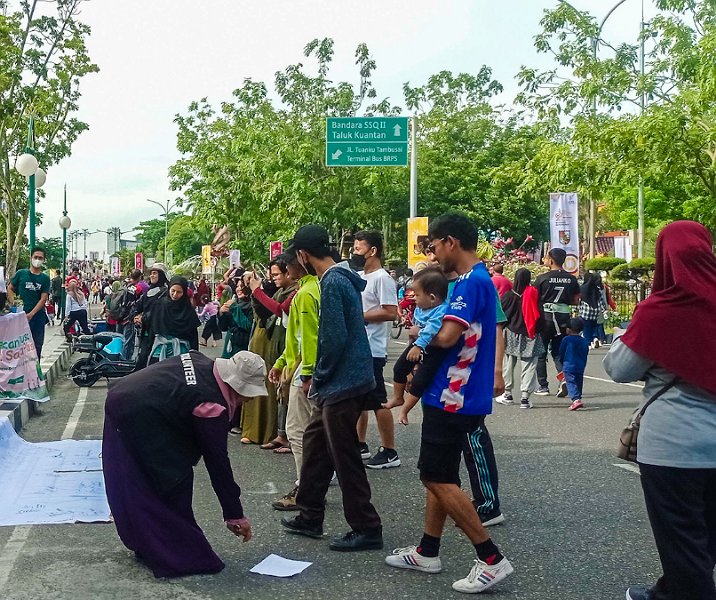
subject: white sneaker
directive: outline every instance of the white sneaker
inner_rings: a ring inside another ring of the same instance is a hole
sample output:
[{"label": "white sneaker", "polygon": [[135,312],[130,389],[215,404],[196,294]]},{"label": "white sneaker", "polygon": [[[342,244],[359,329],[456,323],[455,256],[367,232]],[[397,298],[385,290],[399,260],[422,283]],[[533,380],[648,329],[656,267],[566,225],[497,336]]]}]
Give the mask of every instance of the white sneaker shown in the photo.
[{"label": "white sneaker", "polygon": [[514,403],[513,395],[506,393],[503,394],[495,398],[495,402],[505,405],[510,405]]},{"label": "white sneaker", "polygon": [[442,569],[441,561],[440,557],[425,557],[418,553],[416,545],[407,547],[395,549],[392,554],[385,558],[386,564],[393,567],[405,569],[415,570],[428,573],[439,573]]},{"label": "white sneaker", "polygon": [[507,559],[503,558],[500,562],[495,565],[488,565],[480,560],[476,560],[474,565],[466,577],[453,583],[452,588],[456,591],[464,593],[481,593],[501,581],[514,572],[513,567]]}]

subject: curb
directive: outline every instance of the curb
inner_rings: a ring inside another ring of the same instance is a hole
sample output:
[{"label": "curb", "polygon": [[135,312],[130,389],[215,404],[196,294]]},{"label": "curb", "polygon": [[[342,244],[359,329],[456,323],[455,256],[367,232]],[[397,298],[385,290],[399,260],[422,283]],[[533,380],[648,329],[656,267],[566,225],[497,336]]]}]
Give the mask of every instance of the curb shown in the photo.
[{"label": "curb", "polygon": [[[68,342],[64,342],[40,360],[41,371],[45,374],[47,390],[50,394],[54,384],[62,374],[64,370],[68,368],[72,351]],[[0,401],[0,419],[4,417],[8,418],[17,432],[21,430],[34,413],[41,412],[42,403],[26,399],[8,400]]]}]

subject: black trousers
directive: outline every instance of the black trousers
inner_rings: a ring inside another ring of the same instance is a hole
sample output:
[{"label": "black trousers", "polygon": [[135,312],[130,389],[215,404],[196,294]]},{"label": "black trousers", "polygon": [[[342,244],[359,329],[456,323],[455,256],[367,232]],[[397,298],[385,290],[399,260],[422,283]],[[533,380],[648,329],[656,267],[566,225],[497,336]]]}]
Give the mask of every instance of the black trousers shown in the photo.
[{"label": "black trousers", "polygon": [[298,491],[296,501],[303,518],[322,523],[324,518],[325,499],[334,470],[341,488],[344,513],[347,522],[352,529],[358,531],[373,530],[381,528],[381,520],[371,501],[371,490],[360,454],[356,425],[363,409],[365,397],[360,396],[322,407],[314,407],[310,421],[303,435],[303,458]]},{"label": "black trousers", "polygon": [[716,590],[713,577],[714,567],[716,563],[716,469],[687,469],[640,464],[642,486],[645,498],[647,511],[661,561],[663,574],[652,590],[653,600],[716,600]]},{"label": "black trousers", "polygon": [[222,333],[220,328],[218,324],[217,315],[212,315],[207,321],[205,325],[202,333],[201,338],[206,341],[207,341],[211,335],[215,341],[222,340]]},{"label": "black trousers", "polygon": [[433,380],[442,363],[447,350],[431,346],[423,353],[423,357],[420,363],[415,363],[407,360],[407,355],[414,345],[412,342],[403,352],[396,362],[393,369],[393,380],[397,383],[406,384],[408,377],[415,367],[418,364],[418,368],[414,375],[411,383],[410,392],[413,396],[420,398]]},{"label": "black trousers", "polygon": [[[547,357],[548,349],[555,363],[555,367],[558,372],[562,371],[562,364],[559,357],[561,342],[564,337],[566,324],[562,326],[560,322],[555,321],[556,315],[548,312],[545,316],[545,321],[541,336],[544,348],[544,353],[539,356],[536,369],[539,387],[544,388],[548,387],[547,366]],[[569,315],[560,315],[560,318],[565,317],[569,320]]]},{"label": "black trousers", "polygon": [[480,516],[486,516],[494,512],[499,512],[500,506],[498,491],[498,474],[493,445],[484,421],[476,429],[465,436],[463,446],[463,456],[468,473],[474,505]]},{"label": "black trousers", "polygon": [[78,323],[83,334],[89,334],[90,332],[88,325],[88,318],[87,311],[81,308],[80,310],[72,311],[68,314],[67,320],[64,326],[64,332],[66,336],[70,329],[76,321]]}]

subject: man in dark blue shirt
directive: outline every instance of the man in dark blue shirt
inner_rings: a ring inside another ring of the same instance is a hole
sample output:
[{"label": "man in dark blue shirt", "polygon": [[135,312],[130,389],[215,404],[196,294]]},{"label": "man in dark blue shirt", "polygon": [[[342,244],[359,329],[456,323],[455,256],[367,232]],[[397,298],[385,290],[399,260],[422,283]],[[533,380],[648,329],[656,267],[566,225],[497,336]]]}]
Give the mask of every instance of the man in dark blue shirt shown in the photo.
[{"label": "man in dark blue shirt", "polygon": [[571,318],[567,330],[567,334],[560,345],[560,359],[563,365],[562,371],[567,388],[568,394],[572,401],[569,410],[573,411],[583,407],[582,399],[583,380],[589,349],[589,342],[581,336],[583,321],[579,318]]}]

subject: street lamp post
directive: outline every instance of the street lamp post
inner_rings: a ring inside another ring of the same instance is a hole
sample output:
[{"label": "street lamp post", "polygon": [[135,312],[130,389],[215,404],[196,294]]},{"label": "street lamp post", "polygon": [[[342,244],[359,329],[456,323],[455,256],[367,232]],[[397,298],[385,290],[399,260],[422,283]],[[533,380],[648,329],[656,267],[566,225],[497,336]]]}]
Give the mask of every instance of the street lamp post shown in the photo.
[{"label": "street lamp post", "polygon": [[163,214],[165,221],[164,253],[164,261],[167,262],[167,248],[168,226],[168,217],[171,210],[177,206],[176,201],[172,202],[170,200],[166,200],[166,207],[162,204],[160,202],[149,199],[146,200],[157,205],[163,210]]},{"label": "street lamp post", "polygon": [[[643,176],[639,175],[638,202],[638,257],[643,258],[644,220],[643,183]],[[619,0],[607,13],[601,22],[594,37],[592,39],[592,55],[595,62],[597,60],[598,48],[602,31],[607,21],[618,8],[628,0]],[[592,259],[595,255],[595,231],[596,209],[593,193],[590,197],[589,220],[589,252]],[[640,66],[642,79],[645,73],[644,42],[643,32],[644,30],[644,2],[641,2],[642,12],[640,32],[641,56]],[[595,96],[592,103],[592,111],[596,116],[597,108],[597,100]],[[642,90],[641,99],[641,113],[643,113],[645,105],[645,97]],[[573,10],[579,10],[566,0],[560,0],[561,3],[570,6]]]},{"label": "street lamp post", "polygon": [[40,168],[37,158],[35,157],[34,140],[34,118],[30,115],[28,126],[28,134],[24,153],[17,158],[15,167],[18,172],[28,179],[29,231],[29,235],[30,251],[35,245],[35,229],[36,223],[35,204],[36,188],[41,188],[44,184],[46,180],[46,174],[44,170]]},{"label": "street lamp post", "polygon": [[67,231],[71,225],[71,220],[67,214],[67,201],[66,184],[64,190],[64,200],[62,217],[60,218],[59,223],[62,230],[63,236],[62,285],[61,290],[61,319],[64,320],[65,316],[65,289],[67,260]]}]

